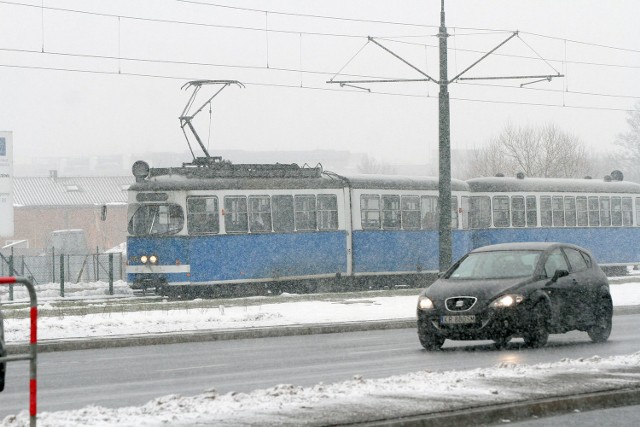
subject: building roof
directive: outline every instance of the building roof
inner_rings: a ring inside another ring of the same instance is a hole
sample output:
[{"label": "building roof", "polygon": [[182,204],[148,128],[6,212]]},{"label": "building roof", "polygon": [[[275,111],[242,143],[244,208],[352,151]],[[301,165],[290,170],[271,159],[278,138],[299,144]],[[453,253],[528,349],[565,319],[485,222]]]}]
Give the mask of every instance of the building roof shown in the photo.
[{"label": "building roof", "polygon": [[14,193],[14,207],[71,206],[88,206],[108,204],[123,204],[127,202],[127,189],[135,180],[134,176],[118,177],[63,177],[52,176],[48,177],[15,177],[13,181]]}]

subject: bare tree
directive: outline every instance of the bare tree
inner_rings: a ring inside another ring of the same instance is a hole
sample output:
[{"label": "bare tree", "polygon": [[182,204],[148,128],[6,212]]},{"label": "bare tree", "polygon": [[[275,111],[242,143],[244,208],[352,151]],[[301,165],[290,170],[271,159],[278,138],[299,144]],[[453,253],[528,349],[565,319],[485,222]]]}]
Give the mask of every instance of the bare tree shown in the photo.
[{"label": "bare tree", "polygon": [[635,110],[628,112],[627,121],[629,128],[627,132],[619,134],[616,139],[615,144],[621,147],[622,152],[618,159],[619,163],[628,173],[628,178],[636,182],[640,182],[640,171],[638,171],[640,163],[640,101],[635,104]]},{"label": "bare tree", "polygon": [[537,177],[582,177],[588,174],[591,168],[587,151],[583,144],[578,138],[563,131],[553,124],[548,124],[541,127],[534,127],[530,126],[516,127],[508,123],[500,134],[492,139],[486,147],[477,150],[476,158],[471,167],[471,171],[474,176],[492,176],[498,173],[502,173],[507,176],[513,176],[519,172],[523,172],[526,176]]},{"label": "bare tree", "polygon": [[391,175],[397,173],[395,167],[391,164],[379,161],[365,153],[362,157],[360,162],[358,166],[358,172],[365,174],[386,174]]}]

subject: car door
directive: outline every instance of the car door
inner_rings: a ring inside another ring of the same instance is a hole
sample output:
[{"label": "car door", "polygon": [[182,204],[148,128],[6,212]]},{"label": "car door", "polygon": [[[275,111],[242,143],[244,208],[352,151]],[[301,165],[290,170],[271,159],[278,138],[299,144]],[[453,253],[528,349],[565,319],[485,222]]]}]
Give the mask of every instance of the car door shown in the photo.
[{"label": "car door", "polygon": [[562,248],[569,262],[571,274],[575,280],[575,285],[577,294],[575,304],[577,311],[576,315],[580,322],[590,322],[593,318],[595,312],[594,307],[596,301],[598,288],[594,280],[595,278],[590,267],[581,252],[576,249],[570,248]]},{"label": "car door", "polygon": [[[555,248],[548,256],[544,265],[544,271],[549,281],[547,285],[544,289],[550,299],[552,308],[552,318],[554,323],[561,328],[573,328],[580,321],[581,315],[575,302],[579,297],[579,290],[576,285],[577,281],[572,274],[566,257],[561,248]],[[554,282],[551,281],[554,275],[557,270],[564,270],[570,273],[564,277],[560,277]]]}]

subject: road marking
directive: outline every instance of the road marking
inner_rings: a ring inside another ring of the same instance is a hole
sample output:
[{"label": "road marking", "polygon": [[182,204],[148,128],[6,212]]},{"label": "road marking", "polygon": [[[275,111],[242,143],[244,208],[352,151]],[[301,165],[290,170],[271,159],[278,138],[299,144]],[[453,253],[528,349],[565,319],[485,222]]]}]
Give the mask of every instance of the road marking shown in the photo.
[{"label": "road marking", "polygon": [[189,367],[160,370],[160,372],[185,371],[183,370],[195,370],[199,369],[217,367],[221,367],[228,366],[228,364],[215,364],[213,365],[206,365]]}]

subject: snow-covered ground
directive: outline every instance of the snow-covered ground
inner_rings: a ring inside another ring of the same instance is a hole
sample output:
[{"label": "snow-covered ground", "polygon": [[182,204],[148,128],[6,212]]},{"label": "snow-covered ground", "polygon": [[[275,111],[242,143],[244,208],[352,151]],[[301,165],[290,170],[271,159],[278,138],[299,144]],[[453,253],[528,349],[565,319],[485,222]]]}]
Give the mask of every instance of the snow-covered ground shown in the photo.
[{"label": "snow-covered ground", "polygon": [[[268,298],[254,300],[251,305],[242,305],[207,307],[198,307],[197,301],[189,308],[176,310],[167,302],[167,308],[153,311],[125,312],[109,312],[79,316],[61,315],[41,317],[38,322],[38,336],[40,340],[94,337],[103,337],[125,335],[261,327],[270,326],[413,318],[418,296],[384,297],[346,299],[331,301],[298,301],[274,303]],[[610,285],[614,306],[629,306],[640,305],[640,278],[638,282]],[[107,283],[80,284],[83,290],[67,287],[66,292],[74,298],[81,298],[98,308],[105,303]],[[29,323],[27,319],[5,319],[5,334],[8,342],[27,342],[29,337]],[[39,287],[38,295],[41,311],[56,311],[52,305],[58,298],[59,285],[52,284]],[[125,282],[115,282],[114,293],[125,295],[130,292]],[[27,300],[26,292],[15,287],[14,294],[16,300]]]},{"label": "snow-covered ground", "polygon": [[[442,372],[423,371],[381,379],[370,380],[357,376],[349,381],[332,384],[320,384],[306,388],[285,384],[249,393],[230,393],[220,396],[214,390],[192,397],[172,395],[157,398],[142,406],[113,409],[91,406],[78,410],[38,414],[39,424],[47,426],[101,426],[272,425],[311,425],[338,424],[356,419],[370,419],[376,414],[413,414],[523,400],[534,398],[608,389],[637,383],[640,378],[640,352],[633,354],[602,359],[597,356],[578,360],[563,360],[556,363],[536,365],[501,364],[493,368]],[[410,318],[415,315],[416,296],[357,298],[334,301],[294,301],[274,304],[265,299],[251,305],[95,314],[80,316],[63,316],[43,317],[39,319],[39,340],[181,331],[260,327],[265,326]],[[611,291],[615,307],[640,305],[640,278],[638,282],[611,285]],[[69,298],[80,298],[97,305],[104,304],[106,283],[95,283],[88,285],[68,285]],[[29,324],[27,320],[7,319],[4,327],[9,343],[27,340]],[[57,299],[58,285],[43,285],[38,291],[41,310],[48,310]],[[0,426],[28,426],[28,413],[24,411],[16,416],[5,417]],[[114,290],[122,296],[130,292],[124,282],[117,282]],[[17,300],[27,298],[17,286],[14,295]]]}]

